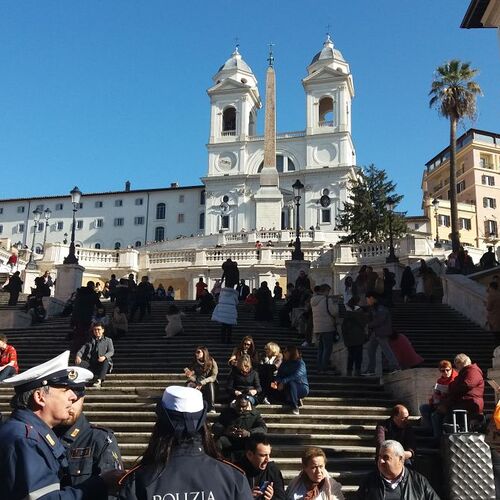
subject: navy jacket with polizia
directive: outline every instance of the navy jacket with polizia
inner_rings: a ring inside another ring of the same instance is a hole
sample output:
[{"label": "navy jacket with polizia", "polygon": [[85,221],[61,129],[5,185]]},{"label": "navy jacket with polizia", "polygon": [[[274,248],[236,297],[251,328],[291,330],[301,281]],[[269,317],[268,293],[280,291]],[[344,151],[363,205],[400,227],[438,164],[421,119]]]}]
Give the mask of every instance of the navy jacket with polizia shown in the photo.
[{"label": "navy jacket with polizia", "polygon": [[100,498],[106,491],[106,486],[100,477],[93,478],[77,488],[61,486],[61,478],[67,475],[68,464],[65,449],[49,426],[28,409],[19,409],[14,411],[9,420],[0,427],[0,500],[38,500],[82,500],[86,498]]}]

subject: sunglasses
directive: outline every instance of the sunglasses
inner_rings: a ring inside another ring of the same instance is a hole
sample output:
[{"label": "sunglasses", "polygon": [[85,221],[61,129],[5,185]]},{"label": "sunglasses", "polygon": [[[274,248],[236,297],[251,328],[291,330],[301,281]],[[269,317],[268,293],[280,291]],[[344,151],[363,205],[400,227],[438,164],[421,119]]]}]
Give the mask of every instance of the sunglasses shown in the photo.
[{"label": "sunglasses", "polygon": [[447,372],[451,371],[451,368],[443,368],[438,370],[441,372]]}]

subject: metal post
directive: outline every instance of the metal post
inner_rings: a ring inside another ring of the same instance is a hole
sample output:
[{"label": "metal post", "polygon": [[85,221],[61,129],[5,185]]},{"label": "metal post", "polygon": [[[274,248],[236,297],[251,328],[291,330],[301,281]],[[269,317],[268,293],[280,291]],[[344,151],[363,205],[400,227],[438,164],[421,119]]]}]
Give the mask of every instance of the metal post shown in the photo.
[{"label": "metal post", "polygon": [[33,235],[31,249],[30,257],[28,262],[26,266],[27,269],[36,269],[37,265],[34,259],[35,240],[38,227],[38,223],[40,219],[42,212],[38,206],[33,212],[33,218],[34,222],[33,231]]},{"label": "metal post", "polygon": [[296,204],[296,239],[294,245],[294,249],[292,252],[292,260],[304,260],[304,254],[301,249],[300,232],[300,213],[299,215],[300,207],[300,201],[301,197],[300,193],[304,186],[298,178],[292,186],[294,190],[294,196]]}]

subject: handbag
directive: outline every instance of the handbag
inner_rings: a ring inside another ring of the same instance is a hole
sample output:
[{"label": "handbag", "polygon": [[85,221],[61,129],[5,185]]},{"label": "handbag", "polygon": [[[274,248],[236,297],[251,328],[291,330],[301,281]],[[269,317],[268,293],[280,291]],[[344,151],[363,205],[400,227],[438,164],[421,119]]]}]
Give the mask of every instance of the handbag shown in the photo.
[{"label": "handbag", "polygon": [[340,339],[340,335],[338,330],[337,325],[336,319],[334,315],[332,315],[329,309],[328,304],[329,297],[326,297],[326,309],[328,314],[333,320],[334,325],[334,329],[332,333],[333,335],[333,342],[335,343],[339,341]]}]

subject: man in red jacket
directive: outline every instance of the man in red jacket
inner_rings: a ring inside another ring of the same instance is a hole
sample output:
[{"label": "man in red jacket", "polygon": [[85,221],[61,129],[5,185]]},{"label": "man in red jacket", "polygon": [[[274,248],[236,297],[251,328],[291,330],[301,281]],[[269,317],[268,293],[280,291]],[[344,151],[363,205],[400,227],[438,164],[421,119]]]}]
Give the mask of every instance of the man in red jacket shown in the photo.
[{"label": "man in red jacket", "polygon": [[7,343],[7,338],[4,334],[0,334],[0,381],[15,375],[19,372],[17,361],[17,353],[15,348]]},{"label": "man in red jacket", "polygon": [[483,414],[484,402],[484,382],[483,373],[477,364],[471,362],[471,359],[465,354],[461,353],[456,356],[454,360],[454,364],[459,373],[457,377],[449,385],[448,395],[440,405],[440,410],[442,413],[458,409],[466,410],[469,414],[469,418]]}]

